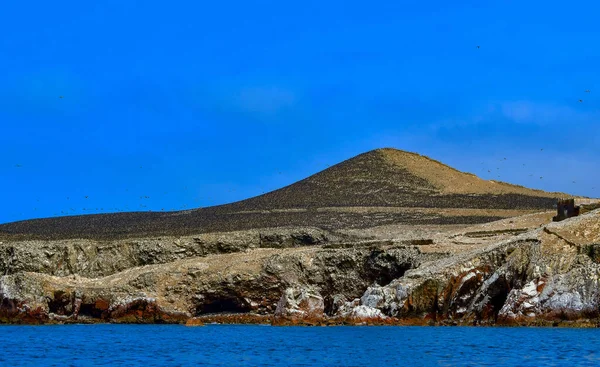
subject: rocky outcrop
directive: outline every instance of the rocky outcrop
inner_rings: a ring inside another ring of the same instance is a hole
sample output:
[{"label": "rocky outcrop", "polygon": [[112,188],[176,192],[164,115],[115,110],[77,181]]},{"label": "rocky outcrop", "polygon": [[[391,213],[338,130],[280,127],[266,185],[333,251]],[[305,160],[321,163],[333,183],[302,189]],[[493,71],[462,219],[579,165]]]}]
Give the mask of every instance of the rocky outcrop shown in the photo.
[{"label": "rocky outcrop", "polygon": [[283,325],[377,324],[384,325],[561,325],[596,326],[600,321],[600,209],[559,222],[541,222],[547,215],[534,215],[459,230],[416,241],[380,240],[353,242],[332,242],[333,235],[318,231],[296,230],[260,231],[235,235],[217,234],[203,238],[205,248],[196,242],[188,248],[182,238],[151,240],[144,251],[124,250],[112,259],[94,242],[81,252],[88,255],[72,256],[66,267],[53,260],[39,265],[39,259],[50,246],[71,255],[70,242],[45,242],[36,247],[12,243],[2,244],[4,273],[0,278],[0,323],[187,323],[191,325],[215,322],[264,323]]},{"label": "rocky outcrop", "polygon": [[258,248],[290,248],[319,245],[339,241],[337,236],[316,228],[276,228],[269,229],[202,234],[184,237],[165,237],[99,241],[82,239],[77,240],[44,241],[38,240],[9,242],[0,244],[0,274],[4,275],[22,272],[34,272],[59,276],[78,275],[85,277],[100,277],[110,275],[134,267],[155,264],[163,264],[186,258],[207,256],[212,254],[231,253]]},{"label": "rocky outcrop", "polygon": [[315,288],[311,287],[292,287],[286,289],[278,303],[274,314],[275,324],[313,324],[321,322],[325,316],[325,307],[323,298]]},{"label": "rocky outcrop", "polygon": [[600,320],[600,289],[599,285],[600,265],[596,254],[600,239],[600,211],[596,210],[585,215],[560,222],[548,224],[541,228],[491,246],[447,259],[431,262],[417,269],[407,271],[405,275],[382,287],[378,286],[370,287],[361,298],[348,303],[340,308],[339,315],[350,312],[363,312],[366,306],[369,310],[378,310],[386,316],[419,324],[453,324],[478,325],[483,324],[528,325],[555,325],[559,324],[596,325]]},{"label": "rocky outcrop", "polygon": [[[336,296],[350,299],[360,294],[371,284],[379,282],[383,284],[419,264],[422,256],[416,247],[398,248],[359,248],[332,250],[315,247],[285,249],[255,249],[237,253],[213,255],[133,268],[101,278],[86,278],[75,275],[59,277],[41,273],[23,272],[0,277],[0,322],[20,323],[77,322],[91,322],[180,323],[192,317],[218,313],[246,313],[260,315],[303,315],[312,317],[327,311]],[[298,290],[300,286],[310,287]]]}]

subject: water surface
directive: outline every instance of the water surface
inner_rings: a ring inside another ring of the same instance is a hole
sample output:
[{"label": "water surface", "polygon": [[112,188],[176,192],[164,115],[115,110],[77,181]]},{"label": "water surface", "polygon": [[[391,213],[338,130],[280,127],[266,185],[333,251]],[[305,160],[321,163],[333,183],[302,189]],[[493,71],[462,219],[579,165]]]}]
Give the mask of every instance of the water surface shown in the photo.
[{"label": "water surface", "polygon": [[290,327],[215,325],[191,328],[177,325],[70,325],[66,326],[0,326],[0,366],[262,366],[485,366],[600,366],[600,329],[526,328],[416,327]]}]

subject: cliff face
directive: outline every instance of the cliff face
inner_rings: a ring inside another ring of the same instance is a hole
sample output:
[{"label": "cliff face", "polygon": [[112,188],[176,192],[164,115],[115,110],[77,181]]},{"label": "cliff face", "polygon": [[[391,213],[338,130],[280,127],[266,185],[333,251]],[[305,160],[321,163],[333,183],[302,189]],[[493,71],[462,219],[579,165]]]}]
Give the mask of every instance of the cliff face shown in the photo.
[{"label": "cliff face", "polygon": [[167,264],[136,267],[102,278],[84,278],[76,275],[63,277],[27,272],[21,272],[0,278],[0,321],[15,323],[78,322],[182,322],[193,316],[223,312],[268,315],[273,313],[286,288],[309,284],[317,288],[328,312],[335,301],[357,298],[368,286],[378,282],[383,285],[402,275],[408,269],[418,266],[422,258],[415,247],[379,248],[328,249],[310,247],[285,250],[269,249],[257,249],[231,254],[222,254],[174,261]]},{"label": "cliff face", "polygon": [[[502,325],[572,325],[595,326],[600,320],[600,286],[600,209],[557,223],[547,221],[552,213],[525,216],[458,230],[437,230],[424,237],[390,241],[345,240],[315,245],[294,245],[286,248],[241,246],[232,252],[177,258],[168,257],[154,263],[116,271],[112,268],[104,275],[85,277],[75,272],[58,276],[50,272],[12,271],[0,278],[0,322],[11,323],[99,322],[182,323],[194,318],[207,321],[232,322],[270,322],[274,324],[336,324],[340,323]],[[273,229],[268,238],[285,238],[297,232],[276,233]],[[302,238],[319,238],[319,232],[315,232]]]},{"label": "cliff face", "polygon": [[600,321],[600,289],[598,281],[600,273],[600,211],[596,210],[583,216],[545,225],[540,228],[471,252],[432,262],[412,271],[384,286],[370,287],[361,298],[345,305],[342,314],[352,312],[361,307],[386,316],[421,323],[462,324],[545,325],[568,324],[596,326]]},{"label": "cliff face", "polygon": [[325,244],[331,241],[339,241],[340,236],[317,228],[279,228],[221,233],[200,234],[193,236],[174,236],[139,238],[109,241],[101,241],[86,239],[63,240],[59,241],[45,240],[12,241],[0,245],[0,274],[10,274],[22,272],[33,272],[61,276],[76,275],[95,278],[114,274],[135,267],[156,264],[163,264],[186,258],[201,257],[213,254],[231,253],[260,248],[289,248]]},{"label": "cliff face", "polygon": [[519,325],[569,323],[594,326],[599,321],[598,276],[600,269],[600,208],[558,223],[551,223],[553,212],[542,211],[552,206],[554,194],[477,178],[417,154],[385,149],[365,153],[299,182],[266,195],[223,206],[175,213],[127,213],[34,220],[0,225],[0,323],[136,322],[140,323],[267,322],[279,325],[294,324],[515,324]]}]

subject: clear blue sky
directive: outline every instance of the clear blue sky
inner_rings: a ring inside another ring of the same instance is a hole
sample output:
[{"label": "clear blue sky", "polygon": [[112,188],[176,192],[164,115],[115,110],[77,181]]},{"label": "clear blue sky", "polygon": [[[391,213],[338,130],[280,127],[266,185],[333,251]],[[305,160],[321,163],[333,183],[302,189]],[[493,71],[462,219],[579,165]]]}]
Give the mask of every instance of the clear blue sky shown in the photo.
[{"label": "clear blue sky", "polygon": [[168,210],[228,203],[285,186],[338,162],[374,148],[389,147],[418,152],[487,179],[497,179],[541,189],[598,197],[600,192],[600,28],[598,21],[600,3],[596,1],[369,1],[110,1],[62,1],[3,2],[0,22],[0,222],[57,215],[132,210]]}]

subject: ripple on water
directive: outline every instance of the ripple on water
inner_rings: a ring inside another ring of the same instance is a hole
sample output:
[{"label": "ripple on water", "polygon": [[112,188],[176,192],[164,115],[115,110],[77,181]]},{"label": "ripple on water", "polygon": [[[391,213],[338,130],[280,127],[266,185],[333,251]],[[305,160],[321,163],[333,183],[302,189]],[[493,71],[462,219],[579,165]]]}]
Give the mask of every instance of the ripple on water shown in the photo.
[{"label": "ripple on water", "polygon": [[597,350],[600,340],[600,331],[593,329],[428,327],[333,327],[329,328],[216,325],[194,328],[175,325],[70,325],[66,326],[0,326],[0,365],[29,366],[92,366],[201,366],[384,366],[395,365],[424,366],[596,366],[600,364],[600,354]]}]

